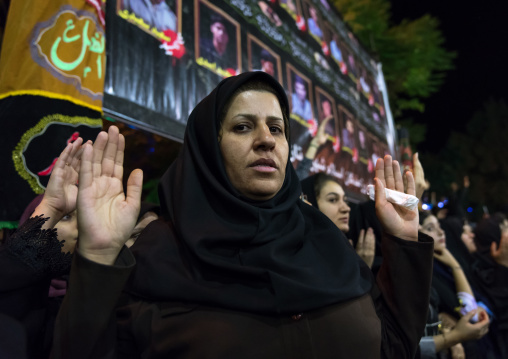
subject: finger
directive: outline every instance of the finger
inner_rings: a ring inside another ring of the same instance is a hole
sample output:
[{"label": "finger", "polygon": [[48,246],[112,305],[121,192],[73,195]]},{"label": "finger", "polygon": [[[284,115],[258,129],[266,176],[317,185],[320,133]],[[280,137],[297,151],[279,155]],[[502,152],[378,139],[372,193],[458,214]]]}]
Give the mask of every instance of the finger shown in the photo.
[{"label": "finger", "polygon": [[383,207],[386,203],[386,198],[384,189],[385,189],[383,181],[377,178],[374,179],[375,183],[375,199],[376,207],[379,206]]},{"label": "finger", "polygon": [[394,178],[393,165],[392,158],[389,154],[384,157],[384,175],[386,186],[386,188],[390,189],[394,189],[395,187],[395,182]]},{"label": "finger", "polygon": [[367,231],[366,238],[366,244],[369,249],[373,251],[374,249],[375,251],[375,238],[374,234],[373,229],[369,227]]},{"label": "finger", "polygon": [[348,240],[352,247],[354,247],[354,244],[352,240],[350,239]]},{"label": "finger", "polygon": [[108,140],[104,152],[101,165],[102,165],[102,170],[101,174],[107,176],[112,176],[115,170],[115,160],[117,153],[118,146],[119,140],[119,129],[115,126],[110,126],[108,130]]},{"label": "finger", "polygon": [[70,168],[76,171],[76,169],[83,151],[83,146],[80,145],[83,141],[83,140],[80,136],[75,142],[74,140],[72,151],[71,149],[71,154],[67,162],[69,164]]},{"label": "finger", "polygon": [[357,246],[356,248],[358,249],[362,249],[364,246],[364,242],[365,230],[363,229],[360,230]]},{"label": "finger", "polygon": [[139,169],[135,169],[130,175],[127,182],[127,192],[126,201],[131,205],[138,209],[138,213],[140,206],[142,189],[143,179],[143,171]]},{"label": "finger", "polygon": [[378,158],[375,165],[376,165],[376,172],[375,177],[382,181],[384,187],[386,185],[384,173],[384,161],[382,158]]},{"label": "finger", "polygon": [[491,245],[490,249],[491,255],[494,258],[498,257],[497,256],[497,246],[496,242],[492,242]]},{"label": "finger", "polygon": [[464,319],[465,317],[468,322],[469,322],[472,318],[477,312],[478,311],[474,309],[464,315]]},{"label": "finger", "polygon": [[125,144],[125,140],[124,136],[120,134],[119,139],[117,151],[115,158],[115,164],[113,176],[121,181],[123,180],[123,166],[124,156]]},{"label": "finger", "polygon": [[85,188],[91,186],[93,181],[93,162],[94,150],[92,146],[87,143],[84,147],[82,156],[81,157],[81,161],[79,173],[79,189]]},{"label": "finger", "polygon": [[404,182],[403,184],[402,176],[399,163],[398,161],[393,161],[392,165],[394,177],[395,185],[395,190],[400,192],[404,192]]},{"label": "finger", "polygon": [[72,144],[70,143],[66,145],[66,146],[59,156],[54,166],[53,171],[56,169],[61,169],[61,170],[65,169],[65,166],[69,157],[69,155],[72,149]]},{"label": "finger", "polygon": [[415,196],[416,194],[416,190],[415,183],[413,175],[410,171],[407,171],[405,175],[407,184],[406,193]]},{"label": "finger", "polygon": [[99,177],[102,172],[102,161],[104,150],[107,144],[108,140],[108,134],[102,130],[98,135],[93,145],[92,169],[92,173],[93,177]]},{"label": "finger", "polygon": [[404,171],[404,175],[402,176],[403,182],[404,192],[407,193],[407,184],[408,186],[406,174],[409,171],[406,171],[408,170]]}]

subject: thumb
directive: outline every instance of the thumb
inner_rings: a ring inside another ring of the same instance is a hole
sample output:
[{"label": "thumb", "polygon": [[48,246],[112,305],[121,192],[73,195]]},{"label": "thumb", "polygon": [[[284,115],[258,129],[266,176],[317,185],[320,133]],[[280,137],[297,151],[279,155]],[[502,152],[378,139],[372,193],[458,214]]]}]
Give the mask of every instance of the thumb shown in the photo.
[{"label": "thumb", "polygon": [[127,182],[127,190],[126,201],[130,204],[138,208],[140,207],[143,179],[143,171],[139,169],[135,169],[130,175]]},{"label": "thumb", "polygon": [[477,312],[477,309],[474,309],[464,315],[465,320],[467,320],[469,322]]}]

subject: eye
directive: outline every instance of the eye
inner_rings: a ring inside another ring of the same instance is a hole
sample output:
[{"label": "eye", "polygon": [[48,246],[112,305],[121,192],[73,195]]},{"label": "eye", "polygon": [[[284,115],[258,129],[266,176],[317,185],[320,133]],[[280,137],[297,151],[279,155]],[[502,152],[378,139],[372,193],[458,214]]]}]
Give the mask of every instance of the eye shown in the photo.
[{"label": "eye", "polygon": [[284,132],[282,128],[278,126],[270,126],[269,128],[271,133],[279,134],[283,134]]},{"label": "eye", "polygon": [[72,216],[71,214],[66,214],[68,215],[63,216],[61,220],[62,221],[67,221],[71,220]]},{"label": "eye", "polygon": [[328,200],[328,202],[333,203],[333,204],[338,202],[338,198],[336,197],[330,197]]},{"label": "eye", "polygon": [[245,132],[249,130],[249,126],[245,124],[239,124],[234,126],[234,131],[237,132]]}]

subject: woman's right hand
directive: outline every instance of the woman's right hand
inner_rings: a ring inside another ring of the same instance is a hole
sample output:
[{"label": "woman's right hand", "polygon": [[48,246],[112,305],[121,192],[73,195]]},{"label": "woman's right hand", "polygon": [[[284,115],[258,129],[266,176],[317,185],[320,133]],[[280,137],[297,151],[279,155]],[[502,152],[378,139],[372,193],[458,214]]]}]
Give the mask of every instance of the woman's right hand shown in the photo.
[{"label": "woman's right hand", "polygon": [[490,321],[488,316],[485,312],[479,311],[479,321],[475,323],[471,323],[470,321],[474,316],[477,312],[477,310],[472,310],[461,318],[457,323],[457,324],[449,334],[451,336],[455,337],[456,342],[462,342],[470,340],[476,340],[482,338],[488,331]]},{"label": "woman's right hand", "polygon": [[451,268],[460,267],[460,265],[453,255],[452,254],[447,248],[445,248],[439,251],[434,251],[434,258],[435,258],[447,266]]},{"label": "woman's right hand", "polygon": [[96,262],[109,265],[113,264],[122,247],[129,238],[136,222],[140,207],[143,175],[142,171],[138,169],[132,172],[127,182],[127,195],[124,194],[123,185],[123,163],[125,140],[116,126],[111,126],[107,132],[102,132],[98,135],[93,147],[89,144],[85,144],[82,156],[79,177],[79,186],[77,206],[79,238],[78,243],[79,252],[86,258]]}]

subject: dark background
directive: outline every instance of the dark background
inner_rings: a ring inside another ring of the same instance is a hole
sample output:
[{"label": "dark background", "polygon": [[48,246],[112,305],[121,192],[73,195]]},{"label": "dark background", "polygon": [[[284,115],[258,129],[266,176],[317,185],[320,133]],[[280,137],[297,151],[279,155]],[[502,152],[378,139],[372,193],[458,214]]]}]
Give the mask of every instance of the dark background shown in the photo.
[{"label": "dark background", "polygon": [[455,70],[449,72],[440,91],[425,101],[425,113],[412,112],[405,114],[417,122],[427,124],[426,139],[416,150],[438,154],[447,141],[452,130],[462,132],[475,111],[482,109],[484,102],[491,98],[508,100],[508,0],[488,0],[471,2],[427,0],[423,1],[391,0],[393,23],[399,23],[403,18],[416,19],[428,13],[441,21],[441,28],[448,49],[457,52],[455,63]]}]

